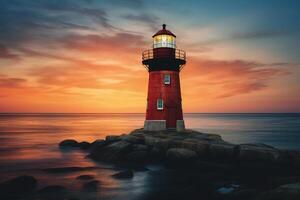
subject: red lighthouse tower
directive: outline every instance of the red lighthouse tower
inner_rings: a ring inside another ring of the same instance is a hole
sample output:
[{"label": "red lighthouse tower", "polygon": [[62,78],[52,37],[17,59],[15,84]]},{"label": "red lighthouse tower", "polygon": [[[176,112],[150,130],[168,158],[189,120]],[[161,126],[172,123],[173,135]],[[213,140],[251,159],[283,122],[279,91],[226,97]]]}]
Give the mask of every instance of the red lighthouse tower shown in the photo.
[{"label": "red lighthouse tower", "polygon": [[146,119],[144,125],[144,130],[160,130],[173,129],[182,130],[185,128],[183,119],[181,99],[180,82],[179,74],[186,62],[186,56],[185,52],[176,48],[176,36],[170,31],[166,29],[166,25],[162,24],[162,29],[153,35],[153,48],[149,50],[144,51],[142,55],[142,62],[149,72],[148,93],[147,104]]}]

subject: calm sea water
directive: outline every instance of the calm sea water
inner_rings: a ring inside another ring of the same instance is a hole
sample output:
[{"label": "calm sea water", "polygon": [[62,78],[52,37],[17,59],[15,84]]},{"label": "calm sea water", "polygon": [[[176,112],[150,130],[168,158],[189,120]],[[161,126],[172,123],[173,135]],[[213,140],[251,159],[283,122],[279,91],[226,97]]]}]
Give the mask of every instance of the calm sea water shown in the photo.
[{"label": "calm sea water", "polygon": [[[133,129],[139,128],[143,126],[144,114],[0,114],[0,181],[21,174],[28,174],[33,175],[39,179],[40,186],[46,185],[50,183],[57,184],[64,184],[71,181],[71,188],[75,188],[79,187],[74,180],[78,173],[63,176],[57,180],[57,175],[53,175],[41,172],[39,169],[54,167],[79,166],[103,166],[84,158],[85,154],[79,150],[77,151],[64,152],[59,149],[57,144],[64,139],[73,138],[79,141],[87,141],[91,142],[96,139],[103,138],[107,135],[127,133]],[[186,127],[192,129],[204,132],[220,134],[226,140],[233,143],[265,143],[279,148],[300,150],[300,114],[185,114],[185,119]],[[127,182],[114,180],[109,176],[115,171],[108,169],[89,171],[101,180],[102,186],[106,191],[97,196],[105,195],[100,198],[108,199],[120,197],[123,200],[128,194],[128,188],[138,199],[138,194],[142,193],[145,186],[145,174],[139,174],[132,180]]]}]

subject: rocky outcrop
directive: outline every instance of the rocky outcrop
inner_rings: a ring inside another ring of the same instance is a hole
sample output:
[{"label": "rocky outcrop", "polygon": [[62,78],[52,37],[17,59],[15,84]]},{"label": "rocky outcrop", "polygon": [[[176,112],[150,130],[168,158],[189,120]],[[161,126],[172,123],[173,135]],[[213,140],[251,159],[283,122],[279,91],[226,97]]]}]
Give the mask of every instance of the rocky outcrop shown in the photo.
[{"label": "rocky outcrop", "polygon": [[137,129],[128,134],[107,136],[105,140],[97,140],[91,144],[82,142],[81,143],[71,140],[66,140],[60,143],[60,146],[71,146],[78,147],[83,144],[84,148],[89,151],[89,157],[97,161],[118,162],[140,163],[144,163],[165,161],[180,162],[184,160],[217,161],[236,163],[261,163],[262,165],[267,164],[273,164],[293,166],[300,166],[300,153],[295,151],[280,150],[264,144],[243,144],[237,145],[229,143],[223,140],[219,135],[203,133],[191,130],[177,131],[146,131],[142,129]]},{"label": "rocky outcrop", "polygon": [[182,148],[171,148],[167,150],[166,157],[168,162],[181,164],[182,163],[190,162],[196,159],[197,157],[197,156],[196,152],[193,151],[188,149]]}]

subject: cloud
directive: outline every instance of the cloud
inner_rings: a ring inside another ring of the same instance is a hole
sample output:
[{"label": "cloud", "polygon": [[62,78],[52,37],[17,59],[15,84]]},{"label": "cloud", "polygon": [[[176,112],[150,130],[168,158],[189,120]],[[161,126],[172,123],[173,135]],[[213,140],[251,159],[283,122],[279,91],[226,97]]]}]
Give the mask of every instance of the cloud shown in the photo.
[{"label": "cloud", "polygon": [[90,4],[83,1],[38,1],[30,0],[26,1],[16,0],[8,1],[1,2],[0,11],[0,42],[9,45],[11,47],[25,45],[24,43],[39,43],[44,45],[45,41],[52,42],[63,35],[75,30],[86,31],[101,27],[109,30],[114,28],[110,23],[106,11],[100,7],[91,7]]},{"label": "cloud", "polygon": [[13,53],[4,45],[0,44],[0,59],[11,59],[16,60],[20,59],[18,55]]},{"label": "cloud", "polygon": [[272,30],[263,30],[265,29],[251,31],[245,32],[235,32],[230,34],[226,37],[227,36],[224,37],[212,39],[202,42],[201,41],[201,45],[209,45],[232,41],[237,40],[243,40],[260,39],[276,37],[284,36],[288,36],[300,33],[300,28],[295,27],[293,28],[288,29]]},{"label": "cloud", "polygon": [[27,81],[26,79],[20,78],[15,78],[7,77],[6,75],[0,74],[0,87],[3,88],[20,88],[24,86]]},{"label": "cloud", "polygon": [[[230,97],[262,90],[269,87],[269,82],[272,80],[289,74],[289,71],[283,67],[278,67],[280,63],[263,63],[250,61],[238,60],[231,60],[227,61],[223,60],[215,60],[202,58],[191,58],[184,74],[187,80],[187,83],[191,83],[195,86],[199,85],[199,90],[205,90],[205,87],[210,89],[210,91],[207,91],[210,97],[215,98],[226,98]],[[283,63],[280,66],[289,65],[288,63]]]},{"label": "cloud", "polygon": [[127,14],[122,16],[122,18],[124,18],[128,20],[144,23],[148,26],[150,26],[153,31],[157,31],[158,27],[157,27],[159,22],[159,18],[153,15],[151,15],[144,13],[140,13],[142,14]]}]

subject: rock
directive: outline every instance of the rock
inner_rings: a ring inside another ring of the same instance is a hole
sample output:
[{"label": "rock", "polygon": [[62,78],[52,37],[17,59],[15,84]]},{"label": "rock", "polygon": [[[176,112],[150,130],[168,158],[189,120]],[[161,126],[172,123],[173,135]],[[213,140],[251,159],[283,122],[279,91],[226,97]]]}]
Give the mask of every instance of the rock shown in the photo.
[{"label": "rock", "polygon": [[231,195],[232,198],[230,199],[235,199],[237,200],[242,199],[240,200],[252,199],[259,194],[259,193],[260,192],[255,189],[240,189],[238,190],[233,192]]},{"label": "rock", "polygon": [[85,142],[80,142],[79,145],[80,149],[81,149],[85,150],[90,148],[91,146],[92,145],[88,142],[83,141]]},{"label": "rock", "polygon": [[92,175],[81,175],[75,178],[78,180],[90,180],[96,178]]},{"label": "rock", "polygon": [[209,147],[209,143],[206,141],[204,141],[200,140],[200,141],[196,139],[185,139],[182,143],[182,148],[184,148],[194,151],[199,155],[204,156],[208,154]]},{"label": "rock", "polygon": [[106,136],[106,139],[104,139],[108,142],[116,142],[121,140],[121,136],[115,135],[110,135]]},{"label": "rock", "polygon": [[60,147],[79,147],[79,144],[76,140],[72,139],[67,139],[65,140],[64,140],[61,142],[59,144]]},{"label": "rock", "polygon": [[209,153],[210,157],[215,157],[224,159],[233,158],[231,159],[235,158],[235,152],[236,146],[231,144],[223,143],[211,143],[209,147]]},{"label": "rock", "polygon": [[159,149],[155,147],[153,147],[149,152],[149,156],[148,154],[149,160],[150,160],[155,162],[160,161],[164,159],[166,155],[166,151]]},{"label": "rock", "polygon": [[276,149],[267,145],[261,144],[242,144],[238,146],[238,156],[239,160],[244,161],[254,161],[273,162],[275,161],[279,158],[280,154],[279,150]]},{"label": "rock", "polygon": [[93,159],[97,160],[114,162],[115,161],[120,161],[124,159],[126,154],[129,152],[131,145],[131,144],[125,141],[116,141],[118,142],[114,142],[104,147],[99,150],[92,151],[89,156],[90,157]]},{"label": "rock", "polygon": [[83,185],[83,190],[86,191],[87,191],[91,192],[99,190],[98,189],[98,187],[100,182],[96,180],[94,180],[89,182],[88,182],[84,184]]},{"label": "rock", "polygon": [[48,173],[68,173],[80,171],[84,171],[88,170],[99,169],[99,167],[92,166],[88,167],[65,167],[51,168],[47,168],[42,170]]},{"label": "rock", "polygon": [[139,151],[138,149],[137,151],[133,151],[127,154],[126,156],[126,160],[131,162],[135,162],[139,163],[142,162],[142,163],[147,161],[148,159],[148,151],[142,150]]},{"label": "rock", "polygon": [[288,184],[280,186],[279,187],[269,191],[265,192],[258,197],[257,200],[299,200],[300,198],[300,182],[297,183],[289,184]]},{"label": "rock", "polygon": [[169,162],[173,162],[180,163],[188,161],[192,161],[197,158],[197,154],[194,151],[183,148],[172,148],[167,151],[166,157]]},{"label": "rock", "polygon": [[47,186],[38,191],[38,195],[41,199],[50,200],[64,200],[66,196],[67,192],[67,189],[65,187],[58,185],[50,185],[52,186]]},{"label": "rock", "polygon": [[36,188],[37,184],[37,181],[34,177],[30,176],[19,176],[19,177],[6,181],[0,184],[0,199],[17,199],[22,197],[23,198],[32,193],[33,193]]},{"label": "rock", "polygon": [[142,144],[144,143],[144,139],[143,137],[139,137],[134,135],[125,135],[120,138],[124,141],[130,142],[128,143],[138,144]]},{"label": "rock", "polygon": [[119,179],[127,179],[132,178],[134,174],[132,170],[126,170],[124,171],[123,171],[113,174],[112,177]]},{"label": "rock", "polygon": [[148,151],[148,146],[146,145],[140,144],[136,144],[132,146],[133,150],[136,151]]},{"label": "rock", "polygon": [[100,139],[101,140],[95,140],[95,141],[91,143],[89,150],[90,152],[94,152],[101,151],[102,148],[109,144],[110,143],[104,140]]}]

